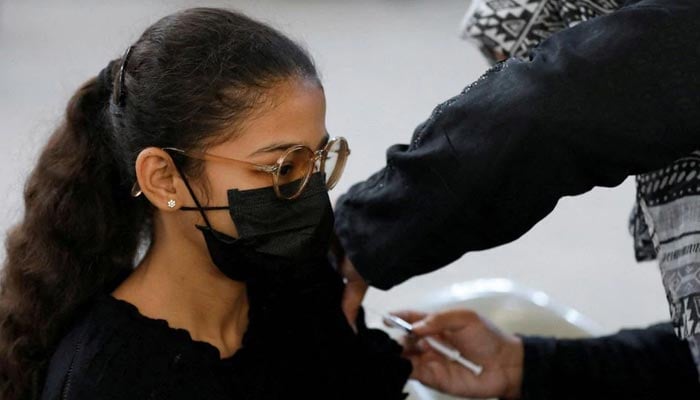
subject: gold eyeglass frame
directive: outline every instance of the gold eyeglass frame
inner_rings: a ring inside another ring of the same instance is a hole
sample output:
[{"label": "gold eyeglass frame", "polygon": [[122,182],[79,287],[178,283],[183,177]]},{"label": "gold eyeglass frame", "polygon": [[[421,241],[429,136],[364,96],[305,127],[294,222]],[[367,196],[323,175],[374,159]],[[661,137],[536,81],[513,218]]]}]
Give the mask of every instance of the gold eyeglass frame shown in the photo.
[{"label": "gold eyeglass frame", "polygon": [[[298,144],[286,149],[284,153],[280,156],[274,164],[260,164],[242,160],[228,158],[203,152],[186,151],[175,147],[167,147],[161,148],[163,151],[176,153],[180,155],[204,161],[209,161],[250,166],[257,171],[271,174],[274,191],[278,198],[286,200],[293,200],[300,196],[306,187],[311,176],[318,166],[318,171],[324,170],[326,160],[331,148],[337,143],[340,143],[339,153],[344,153],[343,157],[339,156],[338,161],[340,164],[335,167],[333,176],[329,177],[326,184],[327,190],[333,190],[344,170],[347,159],[351,152],[348,145],[347,141],[343,136],[330,138],[323,148],[315,151],[307,146]],[[310,167],[303,179],[303,181],[296,193],[290,197],[286,197],[279,191],[279,172],[283,166],[283,162],[289,154],[304,148],[309,154],[309,161]],[[137,181],[132,189],[132,196],[136,197],[140,195],[141,191]]]}]

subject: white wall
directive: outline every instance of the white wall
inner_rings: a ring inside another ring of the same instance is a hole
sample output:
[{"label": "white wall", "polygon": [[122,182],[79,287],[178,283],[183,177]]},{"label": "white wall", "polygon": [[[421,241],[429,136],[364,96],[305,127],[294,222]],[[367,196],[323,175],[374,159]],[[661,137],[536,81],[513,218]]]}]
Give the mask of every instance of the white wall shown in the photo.
[{"label": "white wall", "polygon": [[[146,26],[165,14],[184,7],[207,5],[234,7],[269,22],[308,45],[322,72],[328,99],[328,130],[349,138],[354,153],[345,176],[332,195],[336,196],[383,165],[385,149],[391,144],[409,141],[413,128],[426,117],[437,103],[456,94],[487,67],[477,50],[457,37],[457,26],[469,3],[465,0],[396,0],[326,1],[322,0],[208,1],[138,1],[0,0],[0,191],[0,231],[4,231],[21,217],[21,188],[39,150],[53,126],[60,120],[66,101],[80,83],[99,72],[111,58],[118,57]],[[655,263],[636,265],[626,223],[633,200],[634,185],[630,179],[618,188],[597,190],[580,197],[563,199],[553,214],[517,242],[490,251],[470,254],[439,272],[416,278],[388,292],[371,291],[367,302],[375,308],[385,310],[408,306],[431,290],[459,281],[481,277],[508,277],[551,294],[554,299],[579,309],[611,331],[622,326],[646,324],[669,316]]]}]

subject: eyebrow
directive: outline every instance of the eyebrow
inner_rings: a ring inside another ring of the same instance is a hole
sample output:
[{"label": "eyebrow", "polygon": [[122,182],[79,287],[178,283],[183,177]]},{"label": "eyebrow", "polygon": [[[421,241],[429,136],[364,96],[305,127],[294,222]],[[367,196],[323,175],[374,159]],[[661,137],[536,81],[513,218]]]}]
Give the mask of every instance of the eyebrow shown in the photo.
[{"label": "eyebrow", "polygon": [[[284,151],[294,146],[298,145],[298,143],[273,143],[273,144],[266,146],[255,151],[248,156],[253,156],[257,154],[265,153],[269,153],[281,151]],[[322,147],[326,145],[330,140],[330,136],[327,131],[326,134],[317,148],[317,149]]]}]

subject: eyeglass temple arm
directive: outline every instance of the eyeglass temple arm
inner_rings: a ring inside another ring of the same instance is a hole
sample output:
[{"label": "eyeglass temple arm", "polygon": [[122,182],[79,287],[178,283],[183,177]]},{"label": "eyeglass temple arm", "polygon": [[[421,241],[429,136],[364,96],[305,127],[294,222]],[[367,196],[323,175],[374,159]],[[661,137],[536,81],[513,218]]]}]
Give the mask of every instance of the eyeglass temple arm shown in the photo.
[{"label": "eyeglass temple arm", "polygon": [[244,164],[252,166],[257,170],[264,172],[273,173],[278,169],[277,165],[267,165],[252,163],[251,162],[223,157],[211,154],[186,151],[181,149],[169,147],[166,147],[162,149],[168,151],[173,151],[179,154],[184,156],[206,161],[216,161],[228,163]]}]

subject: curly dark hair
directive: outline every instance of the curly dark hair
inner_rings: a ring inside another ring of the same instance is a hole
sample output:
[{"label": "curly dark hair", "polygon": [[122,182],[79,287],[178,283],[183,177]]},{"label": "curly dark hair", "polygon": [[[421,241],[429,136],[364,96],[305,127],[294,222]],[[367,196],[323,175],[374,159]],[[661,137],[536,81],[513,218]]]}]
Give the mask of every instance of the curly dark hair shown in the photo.
[{"label": "curly dark hair", "polygon": [[[133,46],[124,70],[123,87],[118,81],[121,59],[112,60],[102,72],[82,85],[69,101],[64,120],[51,136],[25,186],[23,220],[8,232],[5,259],[0,285],[0,400],[36,399],[40,396],[48,363],[59,341],[96,295],[114,290],[131,272],[138,261],[139,249],[150,245],[153,207],[143,197],[133,198],[129,192],[135,180],[134,163],[139,152],[148,146],[200,149],[224,139],[262,100],[266,91],[281,81],[299,78],[320,82],[312,60],[301,47],[276,30],[233,11],[211,8],[192,8],[164,17],[148,28]],[[184,170],[196,176],[198,165],[190,159]],[[115,101],[114,93],[123,88],[123,102]]]}]

